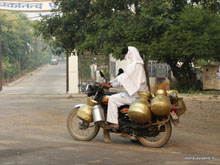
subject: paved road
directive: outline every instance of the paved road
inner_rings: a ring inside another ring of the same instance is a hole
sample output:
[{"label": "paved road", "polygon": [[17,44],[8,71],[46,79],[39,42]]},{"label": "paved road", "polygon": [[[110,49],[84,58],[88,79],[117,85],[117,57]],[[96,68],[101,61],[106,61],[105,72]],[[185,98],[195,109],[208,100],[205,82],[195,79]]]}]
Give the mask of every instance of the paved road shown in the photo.
[{"label": "paved road", "polygon": [[[102,130],[96,138],[89,142],[81,142],[73,140],[68,133],[66,127],[66,120],[69,113],[76,103],[85,102],[85,98],[76,96],[70,97],[65,92],[65,64],[58,65],[49,65],[44,67],[29,75],[21,80],[11,84],[4,88],[0,95],[0,165],[62,165],[76,165],[99,164],[133,164],[154,164],[158,165],[165,164],[179,164],[183,165],[190,164],[220,164],[219,147],[220,143],[216,140],[219,133],[212,132],[211,136],[207,135],[201,136],[201,132],[197,132],[189,127],[184,128],[184,123],[188,122],[187,117],[190,113],[183,116],[183,121],[179,128],[173,127],[173,133],[171,138],[167,145],[162,148],[157,149],[144,147],[137,143],[133,143],[129,140],[111,135],[113,143],[107,144],[103,142]],[[214,159],[212,160],[191,160],[193,159]],[[198,124],[199,121],[195,121],[194,124]]]},{"label": "paved road", "polygon": [[10,84],[7,86],[3,87],[2,94],[52,94],[64,94],[66,90],[66,80],[65,63],[62,62],[57,65],[47,65],[42,67],[38,69],[34,72],[28,74],[15,82]]}]

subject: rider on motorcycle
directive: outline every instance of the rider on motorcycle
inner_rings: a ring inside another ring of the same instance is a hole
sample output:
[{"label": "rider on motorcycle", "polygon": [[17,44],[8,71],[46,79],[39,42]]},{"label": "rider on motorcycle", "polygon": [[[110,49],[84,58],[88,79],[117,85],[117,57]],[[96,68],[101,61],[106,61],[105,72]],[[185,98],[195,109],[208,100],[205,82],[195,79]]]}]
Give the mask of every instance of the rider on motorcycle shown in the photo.
[{"label": "rider on motorcycle", "polygon": [[121,74],[111,81],[111,86],[115,88],[121,86],[126,90],[124,91],[110,96],[108,104],[107,118],[107,122],[110,123],[110,128],[114,129],[119,127],[118,122],[118,107],[119,107],[126,104],[128,105],[135,101],[138,96],[137,93],[139,91],[147,91],[148,89],[147,85],[145,72],[144,67],[144,63],[140,55],[138,49],[132,46],[128,46],[128,47],[122,49],[122,54],[125,55],[126,67],[125,71]]}]

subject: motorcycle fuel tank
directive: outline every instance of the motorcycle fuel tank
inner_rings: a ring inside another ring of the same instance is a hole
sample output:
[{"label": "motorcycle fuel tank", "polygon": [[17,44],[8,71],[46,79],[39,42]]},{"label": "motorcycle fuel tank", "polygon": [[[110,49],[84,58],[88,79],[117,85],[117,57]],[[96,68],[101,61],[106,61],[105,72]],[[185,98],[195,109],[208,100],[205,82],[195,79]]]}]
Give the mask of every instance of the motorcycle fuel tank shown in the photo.
[{"label": "motorcycle fuel tank", "polygon": [[108,104],[109,98],[111,96],[107,95],[105,96],[101,99],[101,102],[106,105]]}]

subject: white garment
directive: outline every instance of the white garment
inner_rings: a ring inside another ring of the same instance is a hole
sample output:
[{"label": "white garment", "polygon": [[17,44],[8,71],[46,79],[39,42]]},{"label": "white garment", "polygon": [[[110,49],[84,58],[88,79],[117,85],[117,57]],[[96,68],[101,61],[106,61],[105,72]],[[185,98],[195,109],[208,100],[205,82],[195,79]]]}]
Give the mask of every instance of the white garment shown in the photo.
[{"label": "white garment", "polygon": [[107,119],[107,121],[111,123],[118,124],[118,107],[123,106],[121,105],[125,105],[125,101],[124,103],[125,100],[122,96],[121,98],[121,93],[117,93],[119,94],[115,94],[111,96],[110,97],[108,103]]},{"label": "white garment", "polygon": [[121,85],[119,81],[118,82],[118,77],[117,77],[111,81],[110,82],[112,87],[115,88],[119,88]]},{"label": "white garment", "polygon": [[[123,92],[121,92],[117,94],[112,95],[109,97],[108,106],[107,117],[107,121],[111,123],[118,124],[118,107],[122,106],[123,105],[129,105],[137,99],[138,97],[137,93],[136,93],[132,96],[131,96],[125,91]],[[146,85],[144,84],[142,84],[140,90],[141,91],[146,91]]]},{"label": "white garment", "polygon": [[141,84],[145,84],[147,89],[145,70],[144,70],[143,64],[144,66],[144,63],[138,51],[135,47],[129,46],[128,48],[128,52],[125,57],[125,59],[127,66],[125,70],[125,72],[118,76],[118,80],[120,83],[126,90],[130,96],[131,96],[140,90]]},{"label": "white garment", "polygon": [[146,81],[146,77],[143,65],[144,63],[137,49],[134,47],[129,46],[128,48],[128,52],[125,57],[125,58],[127,65],[125,72],[120,75],[117,77],[112,81],[112,85],[113,87],[117,87],[121,85],[125,88],[126,92],[121,92],[117,94],[110,96],[108,104],[107,121],[111,123],[118,124],[118,107],[119,107],[126,104],[131,104],[138,97],[137,92],[140,91],[144,91],[148,90]]}]

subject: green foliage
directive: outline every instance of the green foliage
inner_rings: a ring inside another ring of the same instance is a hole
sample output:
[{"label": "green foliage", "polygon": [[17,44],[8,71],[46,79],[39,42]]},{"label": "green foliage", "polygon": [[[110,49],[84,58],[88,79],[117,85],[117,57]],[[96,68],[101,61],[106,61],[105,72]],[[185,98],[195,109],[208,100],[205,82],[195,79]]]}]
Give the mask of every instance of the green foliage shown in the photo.
[{"label": "green foliage", "polygon": [[42,34],[44,38],[54,47],[60,47],[70,55],[76,48],[79,55],[89,55],[84,52],[90,52],[96,54],[105,54],[107,57],[111,52],[117,59],[122,59],[121,52],[122,47],[131,45],[136,47],[140,50],[141,54],[146,61],[150,59],[168,63],[173,71],[175,77],[179,82],[181,87],[187,90],[191,88],[198,87],[200,83],[196,81],[196,76],[192,68],[192,63],[201,59],[206,60],[216,60],[220,61],[219,54],[219,32],[220,23],[219,25],[218,7],[214,7],[220,4],[217,0],[208,1],[204,0],[194,0],[190,1],[184,0],[110,0],[87,0],[83,1],[75,0],[57,0],[60,9],[49,16],[44,16],[41,21],[37,21],[35,25],[38,34]]},{"label": "green foliage", "polygon": [[204,8],[209,9],[213,11],[218,12],[220,9],[220,1],[218,0],[191,0],[192,5],[193,3],[198,4],[203,6]]},{"label": "green foliage", "polygon": [[2,43],[2,52],[3,74],[3,78],[8,81],[8,80],[12,79],[16,76],[23,73],[23,72],[30,71],[43,64],[48,61],[48,54],[45,54],[45,52],[41,52],[42,45],[44,44],[43,41],[33,35],[32,21],[28,20],[27,16],[21,13],[10,12],[6,12],[0,11],[0,31]]},{"label": "green foliage", "polygon": [[2,63],[3,75],[4,78],[10,78],[8,79],[12,78],[15,73],[14,74],[15,69],[11,63],[9,61],[9,57],[5,57],[2,59]]},{"label": "green foliage", "polygon": [[161,61],[168,63],[171,67],[175,77],[179,82],[182,87],[188,89],[194,86],[198,86],[196,78],[192,68],[192,64],[198,60],[202,59],[207,60],[220,60],[220,49],[218,45],[220,44],[220,17],[208,9],[202,9],[201,7],[197,7],[187,6],[179,16],[178,20],[173,24],[171,24],[160,40],[154,40],[150,46],[149,51],[152,55],[152,58]]}]

